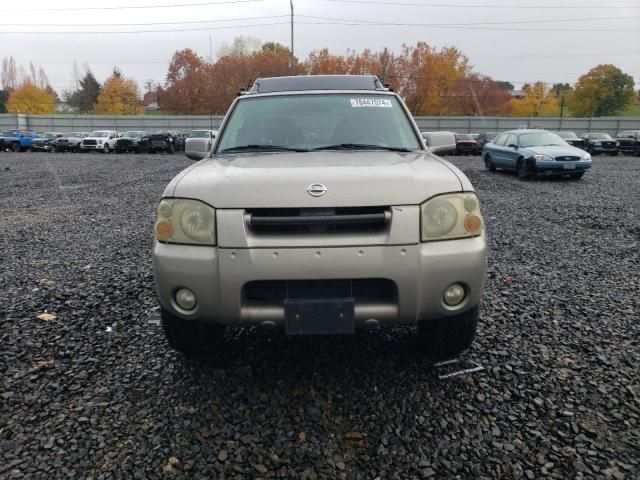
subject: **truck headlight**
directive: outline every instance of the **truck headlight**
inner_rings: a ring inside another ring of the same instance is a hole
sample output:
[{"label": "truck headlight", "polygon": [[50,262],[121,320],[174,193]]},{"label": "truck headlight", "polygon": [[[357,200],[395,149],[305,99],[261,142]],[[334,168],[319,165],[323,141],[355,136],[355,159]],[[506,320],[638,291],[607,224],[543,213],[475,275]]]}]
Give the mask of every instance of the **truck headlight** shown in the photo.
[{"label": "truck headlight", "polygon": [[161,201],[158,207],[156,224],[154,230],[155,236],[158,241],[171,243],[207,245],[214,246],[216,242],[215,233],[215,209],[200,201],[188,199],[174,199],[168,198]]},{"label": "truck headlight", "polygon": [[541,154],[536,154],[532,157],[536,160],[549,161],[553,161],[553,158],[547,155]]},{"label": "truck headlight", "polygon": [[583,160],[591,160],[591,155],[588,153],[587,153],[583,156]]},{"label": "truck headlight", "polygon": [[421,240],[424,242],[438,240],[452,239],[473,237],[481,235],[484,225],[480,211],[477,196],[473,193],[456,193],[437,196],[425,202],[421,206]]}]

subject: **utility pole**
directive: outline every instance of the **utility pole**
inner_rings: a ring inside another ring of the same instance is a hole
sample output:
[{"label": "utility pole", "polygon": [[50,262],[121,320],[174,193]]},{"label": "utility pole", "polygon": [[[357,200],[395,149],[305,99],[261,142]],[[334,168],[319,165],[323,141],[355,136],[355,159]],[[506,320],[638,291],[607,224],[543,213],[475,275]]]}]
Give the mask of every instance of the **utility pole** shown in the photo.
[{"label": "utility pole", "polygon": [[563,94],[561,97],[560,114],[560,118],[563,118],[564,108],[565,98]]},{"label": "utility pole", "polygon": [[[211,65],[212,63],[213,65],[212,45],[212,38],[210,33],[209,33],[210,53],[209,61]],[[210,104],[210,130],[213,130],[213,114],[212,107]],[[214,91],[213,88],[212,91]]]},{"label": "utility pole", "polygon": [[295,75],[294,52],[294,13],[293,0],[290,0],[291,20],[291,46],[290,51],[290,74]]}]

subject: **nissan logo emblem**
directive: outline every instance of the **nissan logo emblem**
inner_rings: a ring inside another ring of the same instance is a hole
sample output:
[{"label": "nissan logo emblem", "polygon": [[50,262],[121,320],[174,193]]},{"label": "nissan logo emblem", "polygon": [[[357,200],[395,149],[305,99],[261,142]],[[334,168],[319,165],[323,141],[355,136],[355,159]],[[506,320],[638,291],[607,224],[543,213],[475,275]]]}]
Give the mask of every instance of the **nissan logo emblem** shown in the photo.
[{"label": "nissan logo emblem", "polygon": [[306,190],[307,193],[312,196],[317,197],[323,196],[327,191],[327,187],[325,185],[317,183],[316,183],[309,185]]}]

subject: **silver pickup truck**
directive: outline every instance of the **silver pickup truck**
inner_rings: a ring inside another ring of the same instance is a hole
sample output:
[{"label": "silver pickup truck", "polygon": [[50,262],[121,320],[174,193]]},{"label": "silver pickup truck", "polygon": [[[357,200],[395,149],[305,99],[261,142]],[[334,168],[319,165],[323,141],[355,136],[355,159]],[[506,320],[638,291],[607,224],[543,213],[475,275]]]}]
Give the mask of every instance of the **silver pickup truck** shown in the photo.
[{"label": "silver pickup truck", "polygon": [[157,209],[153,263],[164,331],[171,346],[187,355],[209,354],[223,347],[225,327],[259,326],[284,329],[287,334],[347,334],[388,325],[417,325],[421,348],[434,360],[454,357],[470,347],[476,332],[479,304],[485,280],[487,247],[478,199],[470,182],[462,172],[427,149],[413,118],[400,97],[385,87],[376,76],[303,76],[258,79],[250,91],[238,97],[224,118],[210,156],[179,173],[166,188]]}]

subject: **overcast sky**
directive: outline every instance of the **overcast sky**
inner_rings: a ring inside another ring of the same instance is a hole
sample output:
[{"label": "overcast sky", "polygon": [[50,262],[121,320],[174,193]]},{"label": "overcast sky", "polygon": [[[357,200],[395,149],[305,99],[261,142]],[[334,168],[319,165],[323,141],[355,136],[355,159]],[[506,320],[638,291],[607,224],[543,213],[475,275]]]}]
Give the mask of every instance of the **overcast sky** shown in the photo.
[{"label": "overcast sky", "polygon": [[[424,41],[435,46],[455,46],[468,56],[476,72],[491,75],[494,79],[511,81],[518,89],[524,82],[540,81],[572,83],[590,68],[601,63],[612,63],[634,77],[637,88],[640,84],[640,0],[483,0],[295,0],[295,54],[303,59],[312,50],[328,47],[333,53],[344,53],[349,49],[379,49],[386,47],[398,52],[402,45]],[[44,68],[53,87],[59,91],[74,87],[72,68],[75,59],[81,66],[85,61],[101,82],[117,65],[126,76],[135,79],[142,89],[146,79],[164,83],[168,63],[174,51],[189,47],[207,59],[210,51],[209,34],[212,38],[214,58],[217,50],[238,35],[252,36],[264,41],[290,42],[289,0],[140,0],[56,0],[31,0],[22,2],[0,1],[0,57],[12,55],[27,68],[29,60]],[[166,30],[154,33],[97,33],[97,32]],[[405,25],[382,25],[378,23],[392,23]]]}]

